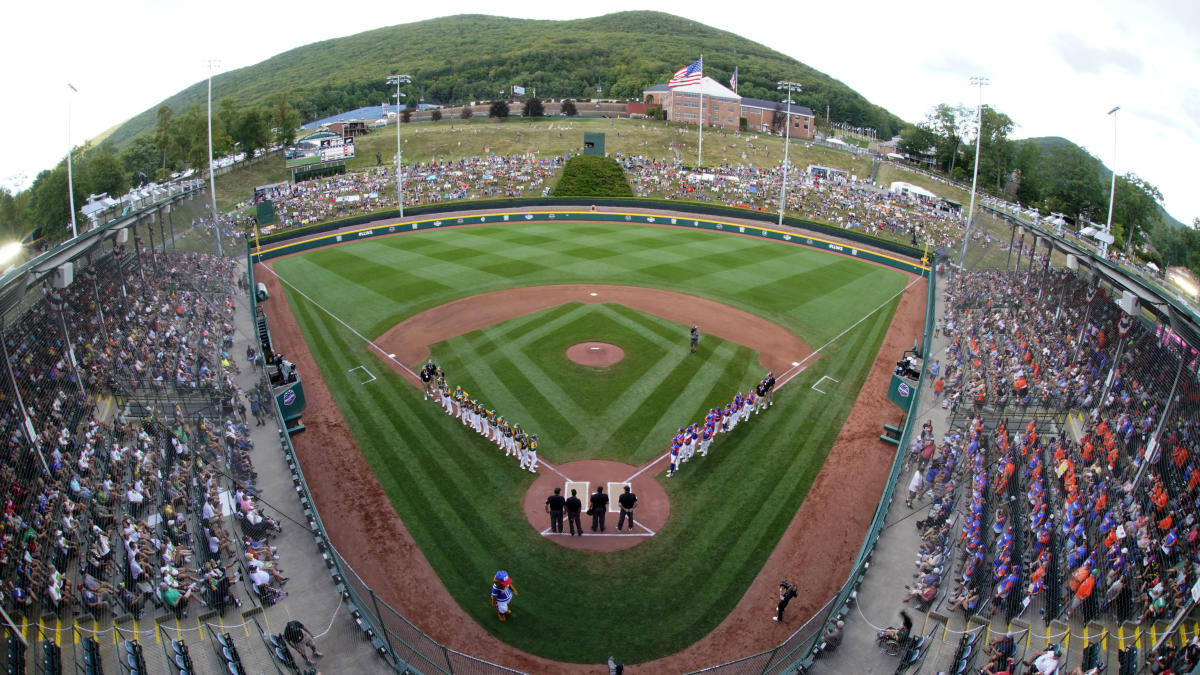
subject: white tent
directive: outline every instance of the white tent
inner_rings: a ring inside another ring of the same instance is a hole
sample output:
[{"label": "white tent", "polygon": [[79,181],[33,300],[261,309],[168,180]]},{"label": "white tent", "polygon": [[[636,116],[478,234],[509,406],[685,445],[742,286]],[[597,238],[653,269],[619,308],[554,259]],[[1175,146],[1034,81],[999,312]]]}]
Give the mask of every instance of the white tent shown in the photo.
[{"label": "white tent", "polygon": [[937,200],[936,195],[930,191],[916,185],[901,181],[895,181],[890,184],[889,192],[929,200]]}]

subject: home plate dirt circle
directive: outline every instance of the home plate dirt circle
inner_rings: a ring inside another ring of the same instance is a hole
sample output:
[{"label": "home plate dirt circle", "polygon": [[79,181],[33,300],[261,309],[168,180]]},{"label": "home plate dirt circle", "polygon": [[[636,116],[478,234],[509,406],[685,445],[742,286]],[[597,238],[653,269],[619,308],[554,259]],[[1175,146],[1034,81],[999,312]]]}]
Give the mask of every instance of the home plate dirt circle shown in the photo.
[{"label": "home plate dirt circle", "polygon": [[[662,485],[654,476],[666,464],[656,463],[639,473],[639,468],[615,461],[601,460],[579,460],[551,469],[543,464],[538,470],[538,477],[528,489],[523,499],[523,509],[530,524],[536,531],[555,543],[574,549],[599,552],[626,549],[650,540],[666,523],[670,510],[670,501]],[[550,533],[550,518],[546,510],[546,501],[555,488],[561,488],[564,497],[569,497],[571,488],[576,489],[583,505],[581,519],[584,530],[583,536],[570,536],[568,523],[564,516],[563,534]],[[598,485],[611,497],[604,532],[591,532],[591,517],[586,515],[591,494],[595,493]],[[617,501],[627,481],[638,500],[634,513],[636,526],[631,531],[627,525],[619,533],[616,528],[619,515]]]},{"label": "home plate dirt circle", "polygon": [[619,347],[610,343],[598,342],[583,342],[567,347],[566,356],[572,361],[581,365],[593,367],[607,367],[619,362],[624,356],[623,350]]}]

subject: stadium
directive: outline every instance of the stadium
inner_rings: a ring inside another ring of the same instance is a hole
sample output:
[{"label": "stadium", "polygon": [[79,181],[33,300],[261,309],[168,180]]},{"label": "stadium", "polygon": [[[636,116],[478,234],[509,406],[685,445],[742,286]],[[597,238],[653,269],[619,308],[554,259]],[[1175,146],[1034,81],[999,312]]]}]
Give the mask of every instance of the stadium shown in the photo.
[{"label": "stadium", "polygon": [[[1197,315],[1163,282],[1103,258],[1090,245],[989,205],[958,261],[850,229],[712,205],[561,198],[419,205],[402,217],[364,216],[276,233],[257,243],[186,214],[205,198],[202,181],[166,187],[97,227],[8,271],[3,290],[6,362],[5,660],[10,672],[304,672],[310,660],[325,672],[596,672],[610,660],[644,672],[958,672],[1022,661],[1084,671],[1193,659],[1196,454]],[[542,502],[555,486],[591,493],[598,484],[641,494],[637,533],[586,532],[576,541],[548,530]],[[418,372],[428,358],[444,369],[446,383],[542,438],[535,473],[457,419],[464,403],[427,401]],[[775,406],[753,408],[684,464],[667,452],[674,433],[753,389],[766,370],[776,374]],[[496,569],[508,570],[519,592],[511,619],[500,622],[487,597]],[[598,365],[567,356],[576,344],[619,346],[620,357]],[[287,637],[295,619],[315,636],[315,649]],[[800,593],[783,612],[776,609],[781,579]],[[694,355],[687,347],[689,324],[702,331]]]}]

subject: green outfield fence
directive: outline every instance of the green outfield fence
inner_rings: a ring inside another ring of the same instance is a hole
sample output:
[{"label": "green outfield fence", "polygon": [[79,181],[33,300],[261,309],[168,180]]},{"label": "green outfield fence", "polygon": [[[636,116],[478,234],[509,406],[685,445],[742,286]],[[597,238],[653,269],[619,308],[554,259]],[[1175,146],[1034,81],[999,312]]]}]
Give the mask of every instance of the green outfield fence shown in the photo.
[{"label": "green outfield fence", "polygon": [[[264,240],[258,252],[248,246],[247,257],[250,288],[255,288],[252,264],[283,255],[376,236],[454,226],[560,220],[570,222],[593,221],[671,225],[762,237],[848,255],[928,277],[928,297],[921,354],[926,354],[932,338],[936,292],[936,269],[917,262],[802,233],[699,217],[718,210],[721,214],[752,218],[754,213],[731,209],[693,209],[691,204],[671,203],[674,210],[698,211],[695,217],[609,211],[612,206],[647,206],[638,200],[596,200],[597,210],[604,201],[605,211],[565,211],[517,211],[425,219],[315,236],[321,233],[366,221],[338,221],[329,228],[288,231],[291,236]],[[520,672],[453,650],[427,635],[395,609],[379,598],[335,549],[319,516],[288,433],[280,432],[280,443],[309,525],[330,574],[353,618],[381,658],[397,672],[495,674]],[[694,672],[727,675],[775,675],[806,671],[820,654],[825,628],[846,614],[865,575],[891,503],[914,425],[913,416],[907,415],[883,495],[844,587],[799,629],[774,648]],[[869,244],[914,258],[920,251],[829,227],[840,239],[869,240]],[[253,292],[250,309],[264,336],[270,333]],[[504,201],[503,206],[516,209],[523,200]],[[804,227],[808,222],[787,219],[789,226]],[[909,408],[921,398],[920,382]],[[282,425],[282,413],[276,402],[275,415]],[[536,200],[537,206],[548,206],[544,200]],[[465,205],[454,204],[456,211]]]}]

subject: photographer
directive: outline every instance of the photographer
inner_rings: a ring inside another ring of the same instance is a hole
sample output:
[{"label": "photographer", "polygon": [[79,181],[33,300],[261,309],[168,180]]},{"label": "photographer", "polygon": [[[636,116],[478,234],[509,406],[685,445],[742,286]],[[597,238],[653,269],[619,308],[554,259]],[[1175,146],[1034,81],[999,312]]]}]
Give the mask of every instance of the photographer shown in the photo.
[{"label": "photographer", "polygon": [[777,606],[777,611],[776,615],[772,617],[772,621],[782,622],[785,609],[792,598],[796,597],[797,593],[796,587],[785,580],[780,582],[779,589],[779,600]]}]

